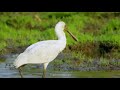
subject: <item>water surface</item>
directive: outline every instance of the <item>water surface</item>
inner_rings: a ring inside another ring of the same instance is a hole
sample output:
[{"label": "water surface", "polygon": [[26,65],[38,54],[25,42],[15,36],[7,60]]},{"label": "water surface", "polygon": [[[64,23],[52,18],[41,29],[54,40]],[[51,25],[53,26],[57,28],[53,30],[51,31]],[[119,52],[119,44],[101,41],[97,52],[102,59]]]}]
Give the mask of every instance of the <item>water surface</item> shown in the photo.
[{"label": "water surface", "polygon": [[[83,71],[67,70],[58,70],[58,71],[50,69],[50,67],[48,67],[46,77],[49,78],[120,78],[120,71],[118,70],[114,71],[116,70],[112,71]],[[15,59],[18,55],[19,54],[15,54],[13,55],[8,55],[4,56],[7,58],[1,59],[0,60],[0,78],[20,78],[20,76],[18,70],[14,68],[12,64]],[[41,78],[42,76],[42,72],[43,68],[42,65],[28,65],[24,67],[22,71],[24,78]],[[55,68],[54,66],[53,68]]]}]

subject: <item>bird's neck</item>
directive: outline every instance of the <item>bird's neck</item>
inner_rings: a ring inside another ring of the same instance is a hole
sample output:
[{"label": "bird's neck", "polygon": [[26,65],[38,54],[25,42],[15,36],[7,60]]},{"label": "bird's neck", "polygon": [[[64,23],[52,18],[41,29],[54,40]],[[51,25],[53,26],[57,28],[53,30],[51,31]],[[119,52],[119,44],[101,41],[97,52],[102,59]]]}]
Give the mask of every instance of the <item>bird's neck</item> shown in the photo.
[{"label": "bird's neck", "polygon": [[66,42],[66,37],[64,31],[59,29],[55,29],[56,33],[56,36],[58,37],[58,41],[59,40]]},{"label": "bird's neck", "polygon": [[64,49],[66,45],[66,38],[65,34],[63,30],[57,28],[56,30],[55,28],[56,36],[58,37],[58,41],[60,45],[61,45],[59,49],[60,49],[60,53],[63,49],[64,51]]}]

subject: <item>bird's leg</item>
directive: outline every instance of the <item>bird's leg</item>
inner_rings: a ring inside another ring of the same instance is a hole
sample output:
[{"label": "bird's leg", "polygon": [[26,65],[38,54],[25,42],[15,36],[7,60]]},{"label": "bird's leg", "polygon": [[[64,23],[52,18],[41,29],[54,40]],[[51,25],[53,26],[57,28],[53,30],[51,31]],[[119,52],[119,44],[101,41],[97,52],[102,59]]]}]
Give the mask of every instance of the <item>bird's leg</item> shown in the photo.
[{"label": "bird's leg", "polygon": [[22,71],[22,67],[23,67],[27,64],[25,64],[23,65],[18,68],[21,78],[23,78]]},{"label": "bird's leg", "polygon": [[19,66],[18,71],[19,69],[19,73],[21,77],[22,78],[23,78],[21,66],[20,68]]},{"label": "bird's leg", "polygon": [[45,78],[46,76],[46,70],[48,63],[44,63],[43,74],[42,78]]},{"label": "bird's leg", "polygon": [[43,74],[42,78],[45,78],[46,74],[46,69],[43,70]]}]

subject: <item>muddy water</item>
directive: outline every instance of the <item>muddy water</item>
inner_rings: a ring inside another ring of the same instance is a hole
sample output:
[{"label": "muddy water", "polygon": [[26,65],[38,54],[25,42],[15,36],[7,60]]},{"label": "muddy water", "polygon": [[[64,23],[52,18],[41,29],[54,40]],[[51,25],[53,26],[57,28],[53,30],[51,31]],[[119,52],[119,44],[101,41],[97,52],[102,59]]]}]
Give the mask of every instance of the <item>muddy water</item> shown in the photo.
[{"label": "muddy water", "polygon": [[[49,78],[120,78],[120,72],[119,70],[115,71],[88,71],[90,72],[86,71],[83,72],[79,71],[73,71],[69,70],[65,71],[64,69],[64,71],[62,70],[58,71],[52,70],[48,67],[46,77]],[[6,58],[0,59],[0,78],[20,78],[20,76],[18,70],[15,69],[12,64],[14,60],[18,55],[19,54],[16,54],[12,55],[7,55],[3,56]],[[42,77],[42,73],[43,67],[42,65],[29,65],[25,66],[22,70],[22,71],[24,78],[40,78]]]}]

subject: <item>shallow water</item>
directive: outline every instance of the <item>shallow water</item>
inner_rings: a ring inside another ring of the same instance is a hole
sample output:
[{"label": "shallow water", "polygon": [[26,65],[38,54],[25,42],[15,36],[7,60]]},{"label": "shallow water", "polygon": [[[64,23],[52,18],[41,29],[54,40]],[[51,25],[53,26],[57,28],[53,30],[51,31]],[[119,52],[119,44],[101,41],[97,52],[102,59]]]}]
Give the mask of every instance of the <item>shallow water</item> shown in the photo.
[{"label": "shallow water", "polygon": [[[64,71],[66,70],[60,70],[58,71],[52,70],[48,67],[46,75],[47,78],[120,78],[120,72],[119,70],[115,71],[74,71],[70,70]],[[16,55],[8,55],[4,56],[7,58],[3,59],[0,59],[0,78],[20,78],[20,76],[18,70],[13,67],[12,63],[14,60],[18,55],[19,54],[14,54]],[[34,65],[28,65],[24,67],[22,71],[24,78],[41,78],[42,76],[42,71],[43,67],[42,66]]]}]

